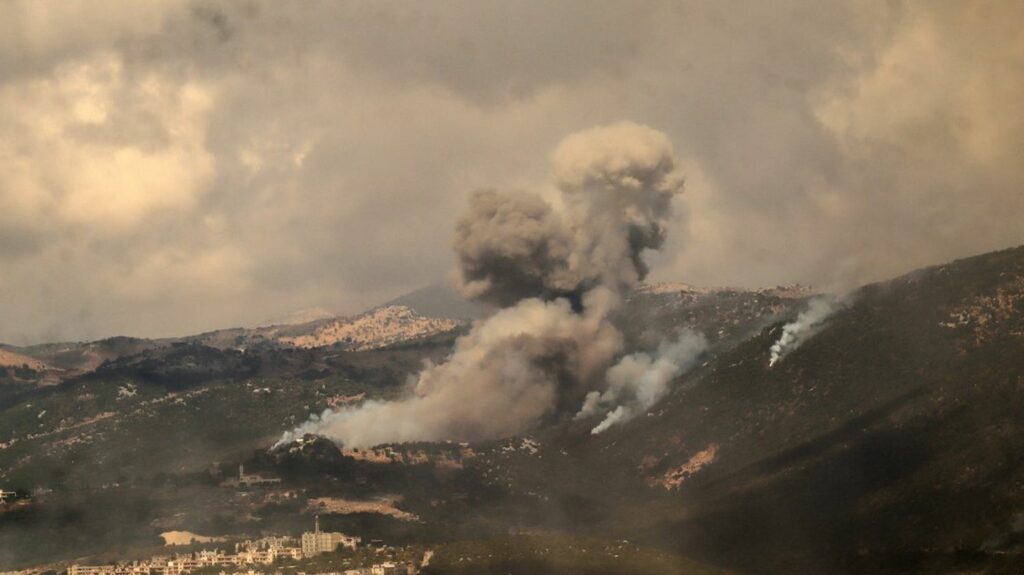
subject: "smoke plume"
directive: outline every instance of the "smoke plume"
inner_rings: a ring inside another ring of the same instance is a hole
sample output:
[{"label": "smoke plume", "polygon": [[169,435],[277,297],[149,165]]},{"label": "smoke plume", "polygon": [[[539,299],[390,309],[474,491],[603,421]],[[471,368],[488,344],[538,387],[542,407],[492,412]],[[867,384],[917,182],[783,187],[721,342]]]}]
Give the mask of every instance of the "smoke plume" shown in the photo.
[{"label": "smoke plume", "polygon": [[465,297],[501,306],[513,305],[522,298],[536,296],[548,299],[576,291],[580,282],[576,273],[569,268],[573,242],[563,221],[548,202],[536,194],[519,191],[488,191],[476,192],[470,199],[467,213],[457,223],[454,245],[459,261],[456,280],[458,289]]},{"label": "smoke plume", "polygon": [[828,318],[833,313],[840,307],[840,302],[833,296],[821,296],[810,300],[806,309],[800,313],[794,321],[785,325],[781,336],[770,348],[769,368],[773,366],[779,361],[798,347],[817,332]]},{"label": "smoke plume", "polygon": [[624,356],[606,374],[607,386],[603,392],[593,391],[589,392],[576,418],[581,419],[595,415],[614,405],[599,424],[591,430],[591,434],[598,434],[616,424],[625,422],[648,410],[667,394],[671,381],[692,367],[707,347],[707,342],[703,335],[690,331],[684,331],[675,342],[663,342],[653,356],[643,351]]},{"label": "smoke plume", "polygon": [[637,284],[648,273],[642,252],[662,246],[672,196],[681,190],[683,179],[676,169],[671,144],[662,133],[634,123],[622,123],[573,134],[560,143],[553,156],[554,197],[550,201],[538,194],[522,191],[479,191],[471,197],[468,209],[456,225],[454,247],[457,257],[456,286],[465,297],[502,307],[494,315],[475,323],[470,332],[457,340],[453,353],[444,363],[426,366],[411,383],[409,395],[394,402],[368,402],[354,408],[325,412],[281,438],[284,443],[303,433],[320,433],[354,447],[417,440],[472,440],[504,437],[532,428],[548,418],[575,412],[588,393],[609,384],[606,404],[623,397],[625,408],[636,410],[660,398],[667,380],[685,364],[680,350],[694,345],[690,338],[659,351],[657,360],[646,355],[628,356],[608,371],[622,351],[622,336],[607,318],[620,302],[620,292]]},{"label": "smoke plume", "polygon": [[468,212],[457,224],[454,247],[459,261],[455,285],[465,297],[507,307],[527,297],[572,297],[599,285],[618,292],[643,280],[648,270],[642,258],[643,250],[660,248],[664,241],[672,196],[682,189],[682,177],[675,169],[670,141],[660,132],[630,122],[581,132],[564,139],[553,156],[557,206],[531,192],[480,191],[471,198]]}]

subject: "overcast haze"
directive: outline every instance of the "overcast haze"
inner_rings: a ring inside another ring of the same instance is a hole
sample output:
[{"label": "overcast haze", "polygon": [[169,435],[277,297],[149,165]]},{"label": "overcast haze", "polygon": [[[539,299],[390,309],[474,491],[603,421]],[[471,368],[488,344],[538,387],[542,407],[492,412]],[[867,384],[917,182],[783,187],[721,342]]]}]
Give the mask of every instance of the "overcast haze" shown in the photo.
[{"label": "overcast haze", "polygon": [[1024,243],[1024,2],[645,2],[561,1],[313,2],[43,1],[0,2],[0,342],[23,343],[115,335],[161,336],[253,323],[311,306],[351,313],[443,278],[452,266],[453,229],[472,192],[482,188],[544,190],[551,180],[551,150],[568,134],[625,120],[651,126],[669,137],[686,182],[663,253],[650,257],[651,278],[707,285],[759,286],[794,282],[844,287],[957,257]]}]

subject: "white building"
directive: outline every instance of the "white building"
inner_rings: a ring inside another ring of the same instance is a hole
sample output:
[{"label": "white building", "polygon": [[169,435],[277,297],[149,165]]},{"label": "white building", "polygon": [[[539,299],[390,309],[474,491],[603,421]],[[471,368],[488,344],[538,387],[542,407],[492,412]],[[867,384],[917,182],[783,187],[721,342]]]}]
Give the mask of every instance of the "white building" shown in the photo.
[{"label": "white building", "polygon": [[349,536],[336,532],[324,532],[320,531],[319,522],[319,516],[315,517],[315,528],[313,532],[306,532],[302,534],[301,541],[302,556],[309,557],[322,553],[335,551],[340,546],[355,549],[361,540],[359,537]]},{"label": "white building", "polygon": [[236,487],[248,487],[266,485],[280,484],[282,479],[275,477],[267,477],[257,474],[247,474],[245,473],[243,464],[239,464],[238,478],[230,478],[222,483],[223,486]]}]

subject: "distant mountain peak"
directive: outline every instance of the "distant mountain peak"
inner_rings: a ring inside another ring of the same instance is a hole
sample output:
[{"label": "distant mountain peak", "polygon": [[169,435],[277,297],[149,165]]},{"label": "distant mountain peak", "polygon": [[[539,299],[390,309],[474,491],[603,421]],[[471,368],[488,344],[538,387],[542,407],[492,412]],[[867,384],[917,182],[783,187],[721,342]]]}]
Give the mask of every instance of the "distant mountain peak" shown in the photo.
[{"label": "distant mountain peak", "polygon": [[320,307],[311,307],[290,312],[258,323],[255,327],[264,327],[281,326],[300,325],[337,317],[337,313],[331,311]]},{"label": "distant mountain peak", "polygon": [[420,314],[431,317],[440,317],[461,320],[469,320],[478,319],[486,315],[486,308],[481,304],[466,300],[449,285],[442,282],[423,287],[384,303],[383,306],[399,305],[408,307]]}]

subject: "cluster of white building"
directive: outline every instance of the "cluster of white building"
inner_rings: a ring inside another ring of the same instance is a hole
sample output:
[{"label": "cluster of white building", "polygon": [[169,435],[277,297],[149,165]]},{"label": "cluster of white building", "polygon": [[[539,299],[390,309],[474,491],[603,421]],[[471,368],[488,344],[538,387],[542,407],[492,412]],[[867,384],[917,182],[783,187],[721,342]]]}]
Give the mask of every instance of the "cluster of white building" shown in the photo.
[{"label": "cluster of white building", "polygon": [[67,575],[185,575],[200,568],[211,567],[220,567],[227,571],[233,571],[240,567],[258,565],[269,565],[282,558],[300,559],[304,557],[301,548],[295,545],[296,539],[283,537],[254,541],[247,541],[236,545],[236,553],[230,554],[220,550],[204,550],[187,554],[176,554],[172,556],[157,556],[147,560],[94,566],[72,565],[68,568]]},{"label": "cluster of white building", "polygon": [[[185,575],[201,568],[220,567],[220,573],[247,573],[251,575],[259,575],[250,567],[260,565],[271,565],[279,559],[287,558],[297,560],[335,551],[340,547],[355,549],[361,542],[361,538],[337,532],[325,532],[320,530],[318,517],[316,517],[314,531],[302,533],[301,539],[290,537],[269,537],[237,543],[233,554],[218,550],[204,550],[193,553],[154,557],[148,560],[94,566],[72,565],[67,569],[67,575]],[[346,570],[328,575],[412,575],[418,572],[413,564],[386,562],[370,567]],[[249,566],[248,572],[240,569]]]},{"label": "cluster of white building", "polygon": [[67,575],[183,575],[204,567],[234,568],[247,565],[272,563],[274,559],[269,559],[277,554],[273,551],[246,552],[239,554],[230,555],[220,551],[205,550],[190,554],[179,554],[169,557],[159,556],[146,560],[94,566],[72,565],[68,568]]}]

